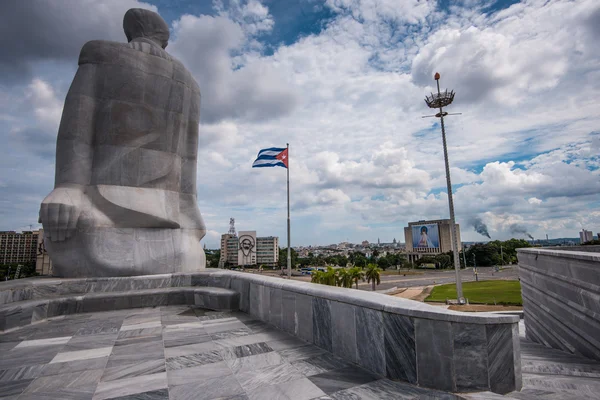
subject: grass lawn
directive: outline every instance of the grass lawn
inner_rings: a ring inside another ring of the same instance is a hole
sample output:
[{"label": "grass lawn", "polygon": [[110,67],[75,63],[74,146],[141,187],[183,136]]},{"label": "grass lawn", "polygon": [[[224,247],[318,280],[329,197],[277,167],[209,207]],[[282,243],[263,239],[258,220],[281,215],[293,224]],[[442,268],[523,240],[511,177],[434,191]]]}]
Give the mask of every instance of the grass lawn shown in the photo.
[{"label": "grass lawn", "polygon": [[[521,288],[519,281],[493,280],[494,281],[463,282],[463,296],[468,299],[471,304],[522,305]],[[446,284],[434,287],[431,293],[425,300],[431,302],[444,302],[448,299],[456,299],[456,284]]]}]

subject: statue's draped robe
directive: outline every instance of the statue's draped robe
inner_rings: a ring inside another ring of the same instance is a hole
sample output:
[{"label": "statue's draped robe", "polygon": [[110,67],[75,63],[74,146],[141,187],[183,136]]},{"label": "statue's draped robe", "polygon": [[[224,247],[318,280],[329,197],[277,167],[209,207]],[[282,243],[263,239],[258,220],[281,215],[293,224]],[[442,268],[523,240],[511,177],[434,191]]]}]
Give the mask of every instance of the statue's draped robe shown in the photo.
[{"label": "statue's draped robe", "polygon": [[59,130],[57,146],[56,187],[73,185],[83,187],[85,194],[75,236],[63,242],[48,242],[49,252],[59,276],[104,276],[149,274],[193,271],[205,266],[204,254],[199,242],[206,230],[196,201],[196,175],[200,94],[199,86],[184,66],[151,40],[138,38],[127,44],[93,40],[85,44],[79,57],[79,68],[67,96]]}]

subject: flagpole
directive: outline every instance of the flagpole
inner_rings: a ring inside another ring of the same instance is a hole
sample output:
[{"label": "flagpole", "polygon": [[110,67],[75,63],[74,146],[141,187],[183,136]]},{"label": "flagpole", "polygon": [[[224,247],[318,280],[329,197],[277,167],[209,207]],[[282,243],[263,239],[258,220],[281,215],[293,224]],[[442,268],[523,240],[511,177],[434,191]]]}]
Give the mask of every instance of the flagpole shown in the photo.
[{"label": "flagpole", "polygon": [[289,178],[289,143],[286,143],[287,149],[287,161],[288,165],[287,170],[287,241],[288,245],[287,252],[287,269],[288,279],[291,279],[291,258],[290,235],[290,201]]}]

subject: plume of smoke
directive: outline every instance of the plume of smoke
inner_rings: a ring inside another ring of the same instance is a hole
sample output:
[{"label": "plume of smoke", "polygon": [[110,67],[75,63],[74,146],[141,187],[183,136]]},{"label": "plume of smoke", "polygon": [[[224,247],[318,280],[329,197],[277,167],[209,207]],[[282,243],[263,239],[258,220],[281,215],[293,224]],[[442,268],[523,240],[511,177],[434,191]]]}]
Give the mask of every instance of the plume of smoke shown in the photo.
[{"label": "plume of smoke", "polygon": [[526,228],[518,224],[512,224],[510,227],[511,233],[516,234],[521,234],[525,235],[531,239],[532,240],[534,239],[532,235],[529,233],[528,232]]},{"label": "plume of smoke", "polygon": [[468,223],[473,226],[476,232],[491,239],[491,237],[489,234],[488,229],[486,225],[482,220],[482,219],[476,216],[472,216],[469,220]]}]

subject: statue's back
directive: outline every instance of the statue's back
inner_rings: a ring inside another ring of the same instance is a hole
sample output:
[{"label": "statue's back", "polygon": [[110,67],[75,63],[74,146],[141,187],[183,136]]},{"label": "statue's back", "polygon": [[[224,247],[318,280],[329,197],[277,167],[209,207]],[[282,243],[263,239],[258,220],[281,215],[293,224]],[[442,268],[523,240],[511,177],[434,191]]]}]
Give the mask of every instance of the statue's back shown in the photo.
[{"label": "statue's back", "polygon": [[111,185],[154,188],[187,192],[186,188],[181,187],[182,164],[191,159],[196,160],[200,94],[198,86],[184,66],[158,46],[142,39],[137,39],[127,44],[101,41],[88,42],[82,50],[79,62],[81,69],[92,69],[94,77],[93,84],[75,79],[72,86],[73,95],[80,94],[91,96],[95,99],[94,126],[94,149],[92,174],[90,184]]},{"label": "statue's back", "polygon": [[200,93],[197,83],[183,65],[163,50],[167,46],[169,34],[168,25],[158,14],[142,9],[131,9],[124,16],[124,28],[129,44],[94,40],[85,44],[79,57],[79,68],[66,98],[57,141],[55,188],[43,201],[40,211],[40,222],[44,224],[47,248],[54,265],[54,272],[61,277],[118,276],[197,271],[205,266],[205,257],[200,242],[206,231],[196,200],[196,178]]}]

